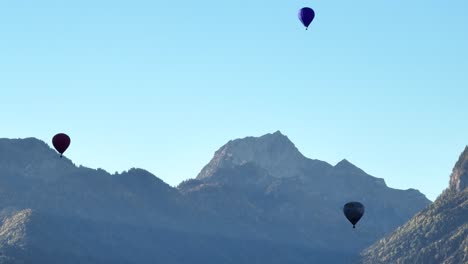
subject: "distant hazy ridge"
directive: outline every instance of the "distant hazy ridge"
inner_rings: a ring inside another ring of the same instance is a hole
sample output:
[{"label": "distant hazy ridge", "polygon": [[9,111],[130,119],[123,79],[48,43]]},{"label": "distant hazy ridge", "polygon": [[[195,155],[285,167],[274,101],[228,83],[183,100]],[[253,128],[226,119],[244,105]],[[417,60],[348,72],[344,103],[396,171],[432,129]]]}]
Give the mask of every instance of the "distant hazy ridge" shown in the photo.
[{"label": "distant hazy ridge", "polygon": [[[256,138],[252,137],[230,141],[216,152],[214,157],[202,170],[196,179],[188,180],[173,188],[145,170],[132,169],[124,173],[111,175],[105,171],[76,166],[69,160],[62,158],[45,143],[36,139],[0,139],[0,263],[234,263],[346,263],[359,260],[359,252],[397,228],[431,202],[416,190],[398,190],[387,187],[383,179],[372,177],[345,159],[334,166],[325,162],[304,157],[286,136],[277,132]],[[342,205],[349,200],[358,200],[366,205],[366,214],[354,231],[342,214]]]}]

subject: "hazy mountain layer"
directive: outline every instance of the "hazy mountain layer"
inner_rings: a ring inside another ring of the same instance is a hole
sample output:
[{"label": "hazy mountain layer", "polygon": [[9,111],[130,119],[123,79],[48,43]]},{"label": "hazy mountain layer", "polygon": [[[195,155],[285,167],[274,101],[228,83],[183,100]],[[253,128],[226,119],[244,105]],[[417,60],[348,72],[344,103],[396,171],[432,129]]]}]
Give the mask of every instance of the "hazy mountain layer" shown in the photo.
[{"label": "hazy mountain layer", "polygon": [[[322,161],[306,159],[287,137],[278,132],[260,137],[235,140],[222,147],[197,178],[183,183],[177,188],[173,188],[146,171],[139,169],[112,175],[104,171],[78,167],[65,158],[61,159],[46,143],[35,139],[0,139],[0,263],[155,263],[312,263],[348,263],[359,256],[360,251],[405,222],[430,202],[416,190],[403,191],[388,188],[382,179],[374,178],[345,160],[334,166]],[[349,200],[360,200],[367,206],[366,214],[355,231],[342,215],[341,206]]]}]

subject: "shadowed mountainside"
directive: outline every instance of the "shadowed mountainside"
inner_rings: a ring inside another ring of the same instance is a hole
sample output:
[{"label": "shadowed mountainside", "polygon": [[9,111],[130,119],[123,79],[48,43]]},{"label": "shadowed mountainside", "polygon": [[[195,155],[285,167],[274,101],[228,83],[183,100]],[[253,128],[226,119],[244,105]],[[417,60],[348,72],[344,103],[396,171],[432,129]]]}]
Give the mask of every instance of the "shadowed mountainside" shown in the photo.
[{"label": "shadowed mountainside", "polygon": [[[255,234],[264,239],[280,240],[326,249],[339,248],[344,252],[354,252],[367,246],[405,222],[416,213],[430,203],[421,193],[412,189],[404,191],[387,187],[383,179],[372,177],[345,159],[334,166],[322,161],[309,159],[303,156],[289,139],[278,131],[258,138],[250,137],[229,142],[218,150],[211,161],[202,170],[196,179],[187,181],[179,185],[178,189],[195,204],[200,211],[207,211],[228,223],[233,222],[242,223],[249,234]],[[348,222],[343,216],[342,207],[345,203],[353,200],[362,201],[366,206],[366,213],[360,223],[364,227],[357,230],[351,230]]]},{"label": "shadowed mountainside", "polygon": [[[66,158],[61,159],[48,145],[38,139],[0,139],[0,263],[64,263],[180,263],[311,263],[344,263],[358,257],[361,250],[406,221],[430,202],[416,190],[403,191],[388,188],[383,180],[371,176],[344,159],[334,167],[326,162],[305,158],[285,135],[277,132],[257,138],[253,137],[231,141],[220,149],[196,179],[188,180],[173,188],[145,170],[134,169],[118,174],[76,166]],[[342,205],[350,200],[359,200],[366,204],[367,212],[355,231],[341,214]]]},{"label": "shadowed mountainside", "polygon": [[455,166],[451,175],[449,188],[444,191],[434,202],[415,216],[407,223],[388,236],[367,249],[363,252],[364,262],[369,264],[380,263],[409,263],[413,264],[424,263],[438,263],[451,264],[468,263],[468,187],[466,183],[468,182],[468,145]]}]

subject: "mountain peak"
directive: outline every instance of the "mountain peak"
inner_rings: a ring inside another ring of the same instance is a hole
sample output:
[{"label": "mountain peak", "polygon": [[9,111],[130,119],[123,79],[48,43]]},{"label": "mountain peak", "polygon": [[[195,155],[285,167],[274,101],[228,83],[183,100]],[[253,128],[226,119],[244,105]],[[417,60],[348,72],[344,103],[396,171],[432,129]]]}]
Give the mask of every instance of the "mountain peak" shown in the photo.
[{"label": "mountain peak", "polygon": [[335,167],[347,167],[351,166],[355,167],[355,165],[354,165],[346,159],[344,159],[342,160],[335,165]]},{"label": "mountain peak", "polygon": [[458,192],[464,191],[463,190],[467,187],[468,187],[468,146],[466,146],[464,151],[463,151],[453,169],[452,173],[450,177],[450,186],[449,188]]},{"label": "mountain peak", "polygon": [[[271,141],[269,142],[278,141],[282,141],[289,144],[294,145],[287,136],[282,133],[283,132],[279,131],[279,130],[273,133],[268,133],[262,136],[258,137],[248,137],[243,139],[246,139],[250,138],[255,139],[258,141]],[[243,140],[242,139],[238,139],[241,140]]]},{"label": "mountain peak", "polygon": [[21,175],[30,178],[40,178],[44,180],[52,180],[55,178],[50,175],[50,170],[54,169],[55,170],[64,172],[69,171],[75,168],[74,164],[70,160],[65,157],[61,158],[59,154],[43,141],[35,138],[13,139],[8,139],[2,138],[0,141],[0,165],[0,170],[11,171],[15,171]]},{"label": "mountain peak", "polygon": [[23,138],[14,139],[0,138],[0,154],[4,154],[8,156],[15,155],[28,155],[26,156],[35,155],[52,155],[56,156],[57,154],[48,144],[41,140],[33,137]]},{"label": "mountain peak", "polygon": [[355,165],[350,162],[346,159],[343,159],[334,166],[335,169],[342,170],[358,172],[365,172],[363,171]]},{"label": "mountain peak", "polygon": [[280,130],[275,131],[277,132],[272,133],[272,135],[279,136],[286,136],[283,134],[282,133]]},{"label": "mountain peak", "polygon": [[303,163],[306,159],[299,151],[290,139],[279,131],[258,137],[247,137],[230,141],[218,150],[209,164],[205,166],[196,178],[201,179],[211,177],[215,171],[221,168],[232,168],[250,162],[254,163],[268,171],[272,176],[279,177],[286,177],[295,175],[297,173],[298,163]]}]

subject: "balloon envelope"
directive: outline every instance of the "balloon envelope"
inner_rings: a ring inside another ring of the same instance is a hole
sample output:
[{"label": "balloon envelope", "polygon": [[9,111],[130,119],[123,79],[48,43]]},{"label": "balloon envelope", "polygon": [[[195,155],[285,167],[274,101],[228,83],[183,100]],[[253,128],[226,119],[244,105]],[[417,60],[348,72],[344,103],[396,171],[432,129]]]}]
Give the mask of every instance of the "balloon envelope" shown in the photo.
[{"label": "balloon envelope", "polygon": [[314,10],[308,7],[303,7],[305,8],[300,9],[298,15],[299,19],[306,28],[307,29],[314,19],[315,18],[315,14]]},{"label": "balloon envelope", "polygon": [[61,155],[62,158],[62,154],[66,151],[69,146],[71,141],[69,136],[63,133],[59,133],[53,137],[52,142],[54,147]]},{"label": "balloon envelope", "polygon": [[343,210],[344,213],[347,219],[353,224],[353,228],[355,228],[356,223],[360,220],[363,215],[365,210],[364,205],[358,202],[350,202],[346,204],[345,203]]}]

